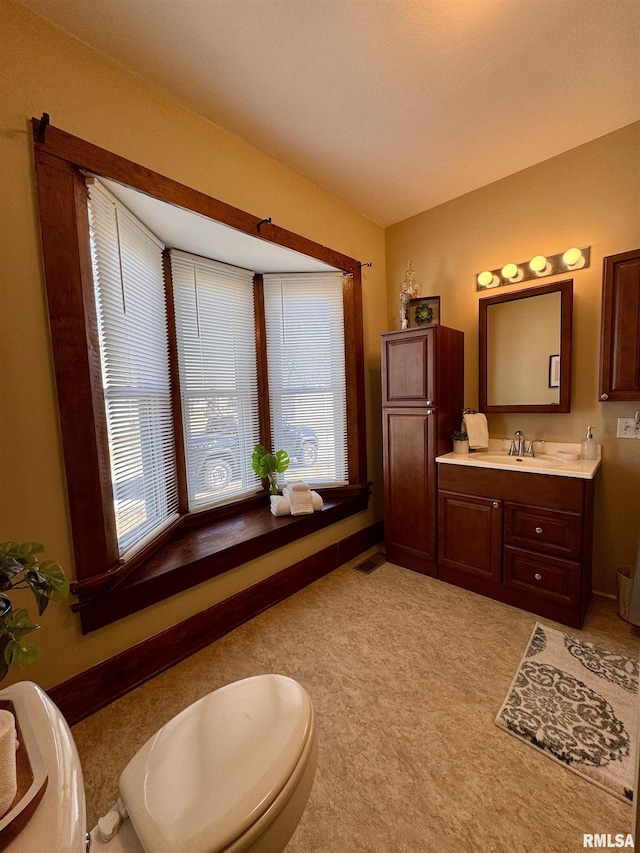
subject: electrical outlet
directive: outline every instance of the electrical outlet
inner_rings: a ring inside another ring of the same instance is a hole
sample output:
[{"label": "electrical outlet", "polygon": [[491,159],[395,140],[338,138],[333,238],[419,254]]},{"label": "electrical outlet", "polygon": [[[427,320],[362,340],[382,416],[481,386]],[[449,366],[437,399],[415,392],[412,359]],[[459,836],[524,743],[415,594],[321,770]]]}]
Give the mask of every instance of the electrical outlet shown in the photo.
[{"label": "electrical outlet", "polygon": [[618,418],[617,425],[617,437],[619,438],[640,439],[640,423],[635,420],[635,418]]}]

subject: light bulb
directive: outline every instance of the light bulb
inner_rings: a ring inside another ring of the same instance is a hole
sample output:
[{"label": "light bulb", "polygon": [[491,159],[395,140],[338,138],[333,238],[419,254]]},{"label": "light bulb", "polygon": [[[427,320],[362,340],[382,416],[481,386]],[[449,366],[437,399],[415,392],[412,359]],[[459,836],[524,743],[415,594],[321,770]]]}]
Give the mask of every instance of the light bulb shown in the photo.
[{"label": "light bulb", "polygon": [[491,287],[493,284],[494,277],[492,272],[486,270],[477,275],[477,281],[480,286],[485,287]]},{"label": "light bulb", "polygon": [[517,265],[513,263],[509,263],[502,268],[502,276],[507,279],[511,281],[516,280],[518,276],[519,272]]},{"label": "light bulb", "polygon": [[546,271],[548,266],[546,257],[541,255],[537,255],[530,260],[529,266],[531,270],[539,274],[540,274]]},{"label": "light bulb", "polygon": [[578,248],[573,247],[566,251],[563,255],[563,260],[565,264],[569,267],[576,267],[579,263],[579,262],[584,260],[583,258],[582,251]]}]

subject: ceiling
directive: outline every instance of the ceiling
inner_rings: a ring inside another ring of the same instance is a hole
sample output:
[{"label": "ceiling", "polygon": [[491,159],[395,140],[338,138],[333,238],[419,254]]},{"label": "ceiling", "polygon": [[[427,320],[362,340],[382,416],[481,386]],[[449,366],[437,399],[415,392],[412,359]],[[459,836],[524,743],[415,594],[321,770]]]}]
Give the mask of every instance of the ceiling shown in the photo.
[{"label": "ceiling", "polygon": [[635,0],[160,0],[21,0],[23,6],[170,94],[185,105],[268,154],[385,227],[640,119],[640,3]]}]

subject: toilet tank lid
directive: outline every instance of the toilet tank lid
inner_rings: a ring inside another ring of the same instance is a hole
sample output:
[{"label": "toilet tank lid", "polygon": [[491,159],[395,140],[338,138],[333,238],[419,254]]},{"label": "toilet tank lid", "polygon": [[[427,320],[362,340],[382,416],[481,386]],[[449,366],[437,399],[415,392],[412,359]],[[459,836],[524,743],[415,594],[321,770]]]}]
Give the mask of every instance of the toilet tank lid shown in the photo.
[{"label": "toilet tank lid", "polygon": [[313,714],[311,702],[304,688],[291,678],[279,675],[260,675],[232,683],[209,694],[188,707],[161,728],[137,753],[121,774],[120,791],[138,837],[147,853],[213,853],[224,849],[258,820],[274,801],[295,769],[311,733]]}]

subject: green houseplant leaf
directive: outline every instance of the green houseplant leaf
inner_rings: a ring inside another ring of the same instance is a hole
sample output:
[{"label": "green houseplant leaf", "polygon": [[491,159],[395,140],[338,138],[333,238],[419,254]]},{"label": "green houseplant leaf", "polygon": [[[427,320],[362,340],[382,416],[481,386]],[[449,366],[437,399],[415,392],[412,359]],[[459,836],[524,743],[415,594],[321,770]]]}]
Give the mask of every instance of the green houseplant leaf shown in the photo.
[{"label": "green houseplant leaf", "polygon": [[61,566],[56,562],[48,560],[39,562],[38,555],[44,551],[44,546],[36,542],[20,543],[10,541],[0,543],[0,682],[12,667],[19,669],[22,665],[35,661],[42,653],[38,647],[24,641],[24,637],[39,628],[24,608],[13,611],[9,593],[15,589],[30,589],[36,602],[39,615],[43,614],[50,601],[64,600],[69,594],[69,582]]},{"label": "green houseplant leaf", "polygon": [[0,662],[0,679],[5,677],[11,667],[19,669],[25,664],[35,661],[41,655],[41,650],[32,644],[24,642],[24,636],[38,629],[38,625],[30,618],[27,609],[20,609],[8,613],[0,619],[0,648],[2,655]]},{"label": "green houseplant leaf", "polygon": [[258,443],[254,448],[252,455],[252,467],[254,471],[259,477],[268,479],[270,486],[270,494],[278,494],[276,473],[285,473],[291,461],[286,450],[279,450],[274,454]]}]

